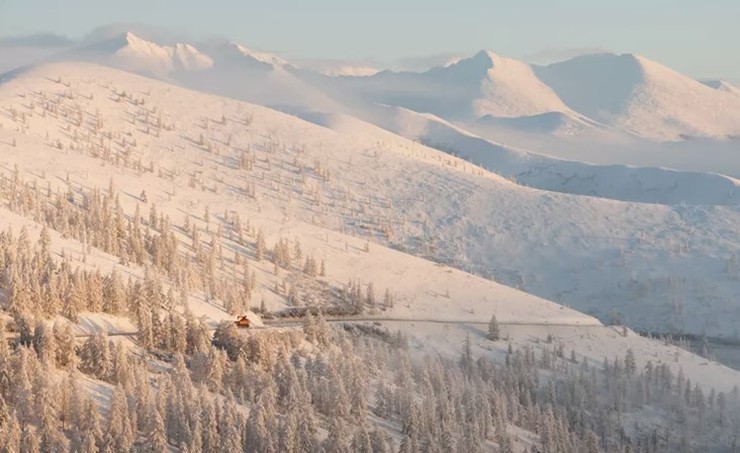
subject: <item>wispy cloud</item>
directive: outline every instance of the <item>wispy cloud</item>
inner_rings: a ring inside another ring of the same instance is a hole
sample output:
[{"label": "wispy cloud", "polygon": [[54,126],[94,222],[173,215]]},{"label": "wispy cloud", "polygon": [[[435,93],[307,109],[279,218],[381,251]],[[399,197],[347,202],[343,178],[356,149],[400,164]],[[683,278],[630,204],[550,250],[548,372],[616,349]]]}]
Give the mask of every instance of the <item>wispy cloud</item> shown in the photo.
[{"label": "wispy cloud", "polygon": [[50,33],[41,33],[32,35],[0,37],[0,47],[23,47],[46,48],[50,48],[67,47],[75,44],[75,41],[67,37]]},{"label": "wispy cloud", "polygon": [[521,58],[528,62],[536,64],[547,64],[567,60],[578,56],[610,52],[610,50],[603,47],[577,47],[573,48],[546,48],[525,56]]},{"label": "wispy cloud", "polygon": [[171,45],[180,42],[193,42],[195,39],[190,33],[182,31],[174,31],[167,29],[140,23],[113,23],[96,28],[91,31],[84,37],[84,41],[91,42],[100,41],[118,36],[126,32],[130,32],[138,36],[143,39],[155,42],[164,45]]},{"label": "wispy cloud", "polygon": [[415,57],[409,57],[396,60],[389,64],[389,68],[394,70],[411,71],[424,71],[439,66],[444,66],[455,62],[466,56],[464,53],[440,53],[431,55]]}]

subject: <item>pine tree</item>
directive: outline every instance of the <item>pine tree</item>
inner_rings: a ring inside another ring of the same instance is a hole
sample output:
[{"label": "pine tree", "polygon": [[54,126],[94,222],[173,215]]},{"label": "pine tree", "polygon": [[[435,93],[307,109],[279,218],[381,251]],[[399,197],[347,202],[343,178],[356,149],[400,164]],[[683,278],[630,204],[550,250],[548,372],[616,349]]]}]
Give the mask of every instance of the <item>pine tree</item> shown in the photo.
[{"label": "pine tree", "polygon": [[383,301],[385,310],[386,309],[393,308],[394,303],[392,294],[388,288],[386,288],[384,295],[384,299]]},{"label": "pine tree", "polygon": [[153,453],[165,452],[167,449],[167,438],[165,430],[164,422],[159,410],[153,406],[149,410],[152,415],[152,422],[147,432],[145,445],[146,447],[146,451]]},{"label": "pine tree", "polygon": [[33,344],[40,361],[46,366],[53,365],[56,359],[57,352],[57,347],[53,333],[44,322],[39,322],[35,328]]},{"label": "pine tree", "polygon": [[264,234],[261,228],[257,233],[255,257],[257,261],[262,262],[264,259],[264,255],[266,247]]},{"label": "pine tree", "polygon": [[122,387],[119,384],[114,391],[109,411],[108,427],[105,445],[108,451],[131,451],[135,440],[135,436],[131,426],[129,412],[125,394]]},{"label": "pine tree", "polygon": [[376,306],[376,301],[375,297],[374,286],[372,282],[370,282],[367,287],[366,294],[365,302],[370,308],[371,312],[375,312]]},{"label": "pine tree", "polygon": [[279,437],[279,451],[282,452],[291,453],[299,451],[298,448],[298,421],[295,410],[289,410],[288,414],[284,418],[280,424]]},{"label": "pine tree", "polygon": [[383,430],[376,429],[370,433],[371,447],[371,451],[375,453],[391,453],[393,450],[392,445],[392,441],[388,435]]},{"label": "pine tree", "polygon": [[489,321],[488,328],[488,333],[487,338],[492,341],[496,341],[500,339],[500,331],[497,319],[494,313]]},{"label": "pine tree", "polygon": [[466,337],[463,344],[462,352],[460,360],[460,365],[463,371],[468,375],[472,371],[474,363],[472,356],[472,349],[470,339],[470,335],[466,333]]},{"label": "pine tree", "polygon": [[634,375],[636,371],[636,361],[635,356],[633,351],[630,347],[626,352],[625,359],[625,370],[628,376],[630,377]]},{"label": "pine tree", "polygon": [[26,425],[23,429],[21,434],[20,447],[19,451],[26,453],[41,453],[41,447],[36,433],[32,431],[30,425]]},{"label": "pine tree", "polygon": [[300,267],[300,264],[303,260],[302,248],[301,247],[300,241],[298,237],[296,237],[294,243],[293,259],[297,262]]}]

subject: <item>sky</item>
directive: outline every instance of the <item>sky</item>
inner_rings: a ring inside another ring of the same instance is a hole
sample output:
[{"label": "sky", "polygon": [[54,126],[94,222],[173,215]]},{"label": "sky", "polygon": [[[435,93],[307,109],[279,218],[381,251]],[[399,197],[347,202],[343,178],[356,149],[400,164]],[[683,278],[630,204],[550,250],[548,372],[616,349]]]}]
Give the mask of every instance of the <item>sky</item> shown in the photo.
[{"label": "sky", "polygon": [[142,23],[166,29],[193,40],[218,36],[227,37],[251,47],[291,58],[327,58],[382,61],[441,54],[470,54],[484,47],[502,55],[539,62],[560,59],[586,51],[603,50],[641,54],[695,77],[719,77],[740,80],[740,30],[736,23],[740,15],[740,2],[736,0],[509,0],[376,0],[360,2],[349,0],[221,0],[210,2],[199,0],[0,0],[0,38],[48,32],[79,39],[95,28],[112,23]]}]

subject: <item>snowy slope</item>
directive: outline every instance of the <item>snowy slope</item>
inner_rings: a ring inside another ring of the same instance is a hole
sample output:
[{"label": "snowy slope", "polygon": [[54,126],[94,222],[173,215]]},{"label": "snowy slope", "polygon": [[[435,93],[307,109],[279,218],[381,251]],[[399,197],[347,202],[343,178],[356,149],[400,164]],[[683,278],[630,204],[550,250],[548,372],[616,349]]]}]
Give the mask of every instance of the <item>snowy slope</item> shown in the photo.
[{"label": "snowy slope", "polygon": [[[7,108],[3,118],[3,155],[10,155],[9,137],[17,138],[25,170],[42,170],[64,177],[78,152],[67,150],[74,138],[64,117],[40,116],[40,91],[68,106],[78,105],[85,112],[100,112],[104,129],[126,135],[133,156],[140,156],[145,167],[150,160],[165,174],[178,175],[158,192],[157,203],[172,209],[194,210],[193,206],[209,205],[214,213],[230,209],[259,209],[262,218],[280,222],[294,220],[309,222],[331,230],[353,234],[480,274],[538,295],[608,319],[611,312],[621,312],[628,324],[637,328],[672,329],[732,336],[740,317],[736,257],[740,216],[736,206],[666,206],[621,202],[535,190],[517,185],[464,161],[357,121],[340,133],[264,108],[184,90],[118,71],[82,64],[41,66],[0,85],[0,100]],[[162,121],[174,127],[155,135],[146,126],[130,124],[131,117],[145,118],[144,110],[161,112]],[[253,171],[238,171],[233,162],[245,149],[257,159]],[[128,172],[122,181],[133,195],[139,193],[144,180]],[[111,93],[147,93],[151,87],[151,95],[136,95],[143,103],[117,102]],[[50,141],[61,140],[65,149],[51,153],[45,137],[48,130]],[[104,181],[118,170],[101,166],[100,176]],[[167,202],[170,185],[177,187],[178,196]],[[11,108],[27,112],[24,118],[7,113]],[[56,93],[70,93],[71,97],[56,98]],[[80,165],[90,167],[89,156]],[[20,120],[28,123],[17,132]],[[37,113],[29,115],[31,104]]]},{"label": "snowy slope", "polygon": [[287,106],[307,106],[334,111],[344,109],[341,105],[325,93],[317,89],[300,77],[299,70],[281,58],[269,53],[252,50],[238,43],[229,42],[208,46],[204,48],[214,61],[213,67],[206,71],[194,72],[181,71],[173,75],[176,82],[181,85],[202,91],[274,107]]},{"label": "snowy slope", "polygon": [[[740,181],[721,175],[656,168],[635,167],[620,165],[595,165],[558,159],[510,147],[481,138],[430,114],[420,114],[406,109],[386,106],[377,106],[371,113],[367,110],[356,114],[365,116],[368,121],[394,133],[463,158],[488,170],[527,186],[550,191],[643,203],[709,205],[737,205],[740,201]],[[346,115],[294,110],[293,114],[308,121],[342,132],[353,133],[359,122]],[[364,124],[365,134],[379,133]]]},{"label": "snowy slope", "polygon": [[737,134],[740,130],[737,120],[740,116],[740,97],[726,91],[715,90],[703,84],[641,56],[629,54],[599,54],[577,57],[567,61],[543,67],[535,67],[536,74],[545,83],[572,109],[597,121],[617,126],[642,136],[658,140],[676,140],[688,136],[707,136],[719,138]]},{"label": "snowy slope", "polygon": [[[317,278],[317,298],[338,290],[349,280],[362,280],[363,290],[372,282],[378,299],[386,288],[395,296],[395,307],[367,316],[394,319],[381,324],[410,334],[413,351],[455,359],[467,334],[473,338],[475,354],[503,361],[507,342],[493,343],[482,338],[491,313],[498,317],[503,335],[517,347],[547,348],[550,340],[592,363],[623,355],[626,348],[633,348],[639,365],[667,363],[704,387],[727,391],[738,382],[738,373],[701,358],[615,328],[605,327],[592,317],[516,289],[411,255],[447,259],[451,247],[460,247],[450,262],[458,267],[475,268],[530,291],[548,279],[548,292],[559,282],[576,285],[557,300],[588,308],[581,297],[597,300],[594,312],[625,307],[629,324],[640,324],[637,315],[661,326],[660,292],[687,294],[682,281],[642,280],[640,272],[671,272],[687,280],[697,300],[684,300],[686,315],[704,321],[720,314],[728,323],[716,323],[716,332],[728,332],[736,323],[737,307],[715,297],[734,288],[703,266],[720,247],[732,247],[737,242],[737,215],[727,208],[682,208],[624,203],[547,193],[519,186],[462,161],[348,117],[336,117],[332,130],[265,108],[188,91],[123,72],[86,64],[58,64],[32,69],[0,84],[0,102],[8,106],[0,120],[0,172],[7,179],[16,164],[23,180],[42,188],[86,190],[103,189],[111,183],[120,190],[121,204],[129,215],[138,203],[145,214],[152,205],[172,219],[186,254],[189,241],[179,228],[186,216],[204,230],[203,209],[211,210],[210,231],[227,224],[225,216],[239,214],[243,222],[265,231],[268,248],[280,238],[300,238],[304,253],[326,261],[326,276]],[[280,310],[289,304],[273,288],[300,275],[255,259],[251,248],[238,246],[227,233],[222,237],[226,253],[243,252],[257,278],[256,299],[264,299],[268,309]],[[136,266],[122,266],[116,258],[93,249],[86,254],[82,243],[51,234],[55,252],[64,251],[76,265],[140,277],[145,270]],[[140,158],[145,169],[154,160],[152,171],[114,165],[88,150],[101,138],[116,153],[124,151],[118,144],[124,136],[132,162]],[[131,322],[106,315],[82,313],[77,332],[132,331]],[[187,301],[192,311],[212,326],[230,317],[219,303],[194,295]],[[29,225],[32,239],[39,230],[32,222],[0,208],[0,227]],[[701,225],[690,250],[671,252],[672,239]],[[615,248],[598,246],[633,235],[634,247],[625,247],[621,264],[613,263]],[[255,156],[253,169],[240,169],[234,162],[246,149]],[[144,126],[145,110],[168,126],[157,132]],[[87,117],[78,128],[71,109],[76,104]],[[43,95],[57,113],[40,114]],[[115,97],[123,91],[139,93],[132,98]],[[615,293],[593,294],[603,287]],[[390,224],[392,232],[387,238],[382,231]],[[144,190],[149,196],[145,203],[138,195]],[[713,279],[703,287],[701,277]],[[630,308],[623,295],[636,305]]]},{"label": "snowy slope", "polygon": [[478,120],[479,124],[489,129],[498,130],[512,130],[524,133],[533,134],[551,134],[561,136],[579,135],[585,131],[599,126],[584,118],[580,118],[572,114],[561,112],[546,112],[539,114],[509,118],[505,117],[497,117],[490,115],[485,115]]}]

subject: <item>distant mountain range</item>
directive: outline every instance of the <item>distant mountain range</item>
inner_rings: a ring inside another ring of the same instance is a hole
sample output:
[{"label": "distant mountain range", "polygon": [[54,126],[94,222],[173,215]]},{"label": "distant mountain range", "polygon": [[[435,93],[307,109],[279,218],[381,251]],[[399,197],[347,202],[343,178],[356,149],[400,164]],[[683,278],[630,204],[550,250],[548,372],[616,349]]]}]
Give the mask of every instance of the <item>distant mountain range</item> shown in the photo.
[{"label": "distant mountain range", "polygon": [[468,58],[454,59],[447,64],[420,72],[380,71],[372,67],[335,64],[294,64],[270,53],[258,52],[233,42],[209,43],[200,46],[184,43],[160,43],[142,38],[131,32],[123,32],[56,53],[51,59],[82,59],[177,83],[184,86],[275,107],[296,107],[347,113],[361,113],[374,104],[390,105],[433,115],[460,124],[526,133],[578,135],[587,131],[609,129],[655,141],[675,141],[695,137],[723,139],[740,135],[740,90],[727,81],[714,80],[700,82],[638,55],[609,53],[581,56],[546,66],[532,65],[484,50]]}]

